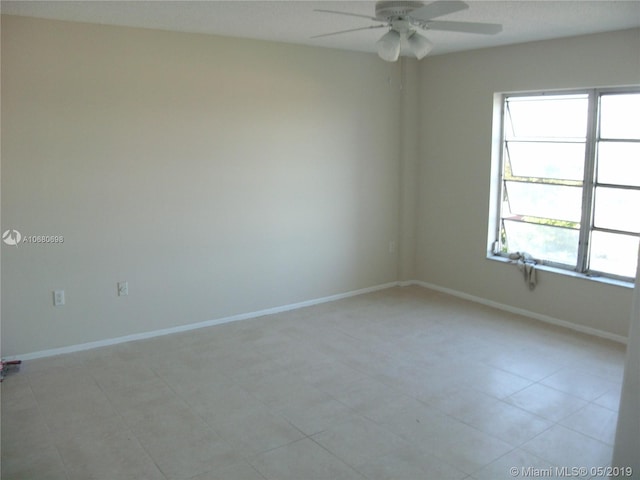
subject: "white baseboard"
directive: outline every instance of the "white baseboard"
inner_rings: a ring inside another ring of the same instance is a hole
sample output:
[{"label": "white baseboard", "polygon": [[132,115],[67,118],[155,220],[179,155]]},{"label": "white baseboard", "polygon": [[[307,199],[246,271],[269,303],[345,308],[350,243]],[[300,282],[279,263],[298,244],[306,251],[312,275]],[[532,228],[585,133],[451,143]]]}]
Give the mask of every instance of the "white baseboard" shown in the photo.
[{"label": "white baseboard", "polygon": [[348,292],[266,309],[184,325],[134,334],[118,337],[39,351],[6,357],[6,360],[29,360],[76,352],[133,341],[147,339],[177,333],[243,320],[284,312],[329,302],[399,286],[397,281],[384,284],[378,285]]},{"label": "white baseboard", "polygon": [[498,309],[594,336],[626,344],[628,338],[590,327],[580,325],[523,309],[503,304],[430,283],[416,280],[392,282],[339,294],[319,298],[301,302],[195,323],[102,340],[11,356],[5,359],[10,360],[18,359],[25,360],[30,360],[86,350],[128,342],[146,339],[218,325],[236,321],[250,319],[316,305],[398,286],[405,287],[414,285],[448,294],[453,296]]},{"label": "white baseboard", "polygon": [[618,342],[627,345],[627,337],[615,334],[594,328],[577,324],[545,315],[482,298],[451,289],[426,282],[420,281],[402,282],[402,284],[409,285],[417,285],[422,287],[451,295],[460,298],[508,312],[520,315],[554,325],[563,327],[572,330],[594,336]]}]

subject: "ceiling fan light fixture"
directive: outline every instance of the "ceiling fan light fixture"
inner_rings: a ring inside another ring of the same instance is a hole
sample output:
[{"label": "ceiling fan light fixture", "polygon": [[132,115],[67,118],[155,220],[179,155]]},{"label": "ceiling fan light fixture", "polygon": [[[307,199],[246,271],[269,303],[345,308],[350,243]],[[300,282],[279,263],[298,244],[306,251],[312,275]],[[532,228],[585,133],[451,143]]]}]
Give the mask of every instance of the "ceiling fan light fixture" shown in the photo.
[{"label": "ceiling fan light fixture", "polygon": [[400,55],[401,39],[400,33],[392,29],[380,38],[377,42],[377,49],[379,57],[386,61],[393,62],[397,61]]},{"label": "ceiling fan light fixture", "polygon": [[410,50],[417,59],[420,60],[426,56],[433,48],[433,44],[426,38],[416,32],[415,32],[407,38],[407,43]]},{"label": "ceiling fan light fixture", "polygon": [[376,44],[378,55],[384,60],[390,62],[396,62],[401,54],[410,54],[420,61],[432,51],[433,45],[429,40],[416,32],[417,29],[468,33],[488,35],[494,35],[502,32],[502,24],[440,20],[433,19],[470,8],[464,0],[431,0],[427,3],[415,0],[376,0],[375,5],[375,16],[331,10],[317,9],[316,11],[363,18],[377,22],[379,24],[312,36],[315,38],[373,29],[389,28],[388,32],[379,39]]}]

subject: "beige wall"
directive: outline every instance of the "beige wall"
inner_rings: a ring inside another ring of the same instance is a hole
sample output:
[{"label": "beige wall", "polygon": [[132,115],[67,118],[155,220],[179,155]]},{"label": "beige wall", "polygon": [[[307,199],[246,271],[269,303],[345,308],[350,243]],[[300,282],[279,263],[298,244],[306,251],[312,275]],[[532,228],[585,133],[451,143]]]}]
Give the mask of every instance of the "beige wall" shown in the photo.
[{"label": "beige wall", "polygon": [[495,92],[639,84],[640,80],[640,30],[632,30],[511,46],[427,58],[420,63],[421,135],[420,179],[418,208],[417,277],[422,281],[491,301],[622,336],[627,336],[632,296],[632,289],[543,272],[539,273],[539,286],[530,293],[516,267],[486,260],[491,169],[492,103]]},{"label": "beige wall", "polygon": [[[2,355],[27,353],[188,324],[304,301],[397,280],[397,253],[389,253],[389,241],[399,241],[399,130],[400,66],[379,61],[375,55],[168,32],[7,17],[2,20],[2,226],[28,234],[64,234],[64,245],[2,247]],[[52,289],[65,289],[66,306],[52,306]],[[129,297],[117,297],[116,282],[129,281]]]},{"label": "beige wall", "polygon": [[[332,295],[401,280],[415,280],[622,336],[627,334],[632,290],[543,272],[536,292],[529,293],[515,268],[485,259],[489,202],[492,99],[495,91],[502,91],[640,83],[638,30],[446,55],[395,64],[380,61],[375,55],[189,34],[8,17],[2,20],[2,229],[15,228],[26,234],[58,234],[66,237],[63,245],[2,246],[2,354],[17,355],[196,323]],[[65,289],[67,305],[53,308],[51,291]],[[117,297],[116,282],[129,281],[129,297]],[[398,252],[389,253],[389,241],[396,243]]]},{"label": "beige wall", "polygon": [[[638,446],[640,442],[640,419],[637,412],[640,407],[640,276],[636,276],[630,327],[629,331],[623,383],[622,387],[612,465],[620,467],[631,467],[636,479],[640,470],[640,458],[638,454]],[[612,475],[611,478],[623,478],[623,475]],[[637,268],[640,272],[640,257]],[[626,475],[627,479],[632,476]]]}]

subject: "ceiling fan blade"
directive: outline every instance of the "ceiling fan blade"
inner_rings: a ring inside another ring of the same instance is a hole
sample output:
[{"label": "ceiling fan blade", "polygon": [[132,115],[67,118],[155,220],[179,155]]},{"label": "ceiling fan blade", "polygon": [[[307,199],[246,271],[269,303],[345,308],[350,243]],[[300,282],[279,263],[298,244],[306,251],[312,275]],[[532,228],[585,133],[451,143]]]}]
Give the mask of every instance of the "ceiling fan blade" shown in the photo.
[{"label": "ceiling fan blade", "polygon": [[320,12],[344,15],[357,17],[364,18],[375,21],[380,21],[377,18],[365,15],[351,13],[338,11],[322,9],[316,9],[313,11]]},{"label": "ceiling fan blade", "polygon": [[435,30],[456,32],[480,34],[493,35],[502,32],[502,25],[498,24],[470,22],[444,21],[428,21],[423,24],[425,29],[430,30]]},{"label": "ceiling fan blade", "polygon": [[382,24],[378,25],[374,25],[365,27],[358,28],[339,31],[325,34],[317,35],[310,37],[311,38],[317,38],[347,33],[364,30],[381,28],[388,27],[388,25]]},{"label": "ceiling fan blade", "polygon": [[423,6],[411,11],[410,16],[418,20],[427,20],[459,11],[469,8],[469,5],[462,1],[458,0],[439,0]]}]

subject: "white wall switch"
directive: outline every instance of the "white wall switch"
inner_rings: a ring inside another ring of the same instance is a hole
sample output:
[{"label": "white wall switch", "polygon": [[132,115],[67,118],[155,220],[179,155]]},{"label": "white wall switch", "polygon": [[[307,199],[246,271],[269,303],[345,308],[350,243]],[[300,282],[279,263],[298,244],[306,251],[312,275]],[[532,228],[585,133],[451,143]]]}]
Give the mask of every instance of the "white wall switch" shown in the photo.
[{"label": "white wall switch", "polygon": [[128,296],[128,282],[124,281],[126,282],[118,282],[117,286],[118,288],[118,296]]},{"label": "white wall switch", "polygon": [[64,290],[57,290],[53,291],[53,300],[54,306],[61,306],[65,304],[65,295]]}]

